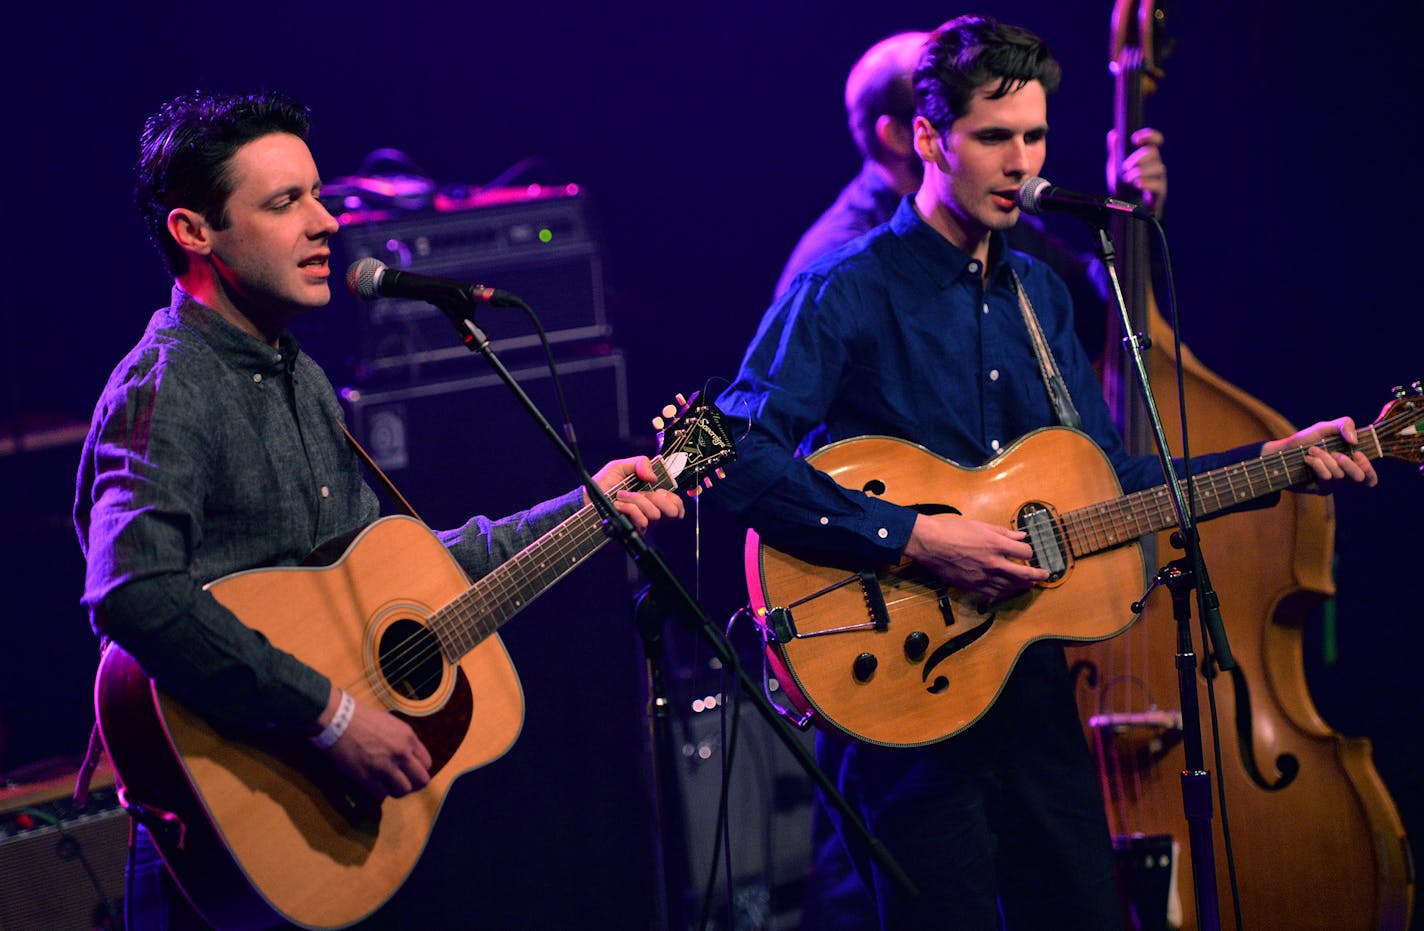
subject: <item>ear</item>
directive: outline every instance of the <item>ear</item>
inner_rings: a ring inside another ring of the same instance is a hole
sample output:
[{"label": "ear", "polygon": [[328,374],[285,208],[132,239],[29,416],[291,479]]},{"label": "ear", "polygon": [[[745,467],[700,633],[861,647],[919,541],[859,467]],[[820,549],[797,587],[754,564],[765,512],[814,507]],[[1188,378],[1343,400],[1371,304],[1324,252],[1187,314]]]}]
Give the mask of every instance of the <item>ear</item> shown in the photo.
[{"label": "ear", "polygon": [[212,251],[213,245],[211,241],[210,230],[203,215],[188,208],[176,208],[169,212],[166,223],[169,234],[185,251],[199,255],[207,255]]},{"label": "ear", "polygon": [[921,160],[927,163],[938,163],[941,159],[941,138],[940,134],[925,117],[917,115],[914,119],[912,126],[914,150]]},{"label": "ear", "polygon": [[883,149],[902,158],[911,156],[915,154],[913,129],[911,125],[887,114],[882,114],[877,119],[874,129],[876,137]]}]

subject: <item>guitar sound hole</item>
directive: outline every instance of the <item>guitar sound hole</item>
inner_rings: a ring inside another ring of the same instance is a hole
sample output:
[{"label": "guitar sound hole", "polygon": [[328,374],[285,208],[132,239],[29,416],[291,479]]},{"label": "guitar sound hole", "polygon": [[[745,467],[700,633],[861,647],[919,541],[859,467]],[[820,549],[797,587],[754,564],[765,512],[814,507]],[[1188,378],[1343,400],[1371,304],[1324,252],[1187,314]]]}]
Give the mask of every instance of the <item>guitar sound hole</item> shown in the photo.
[{"label": "guitar sound hole", "polygon": [[413,620],[399,620],[390,625],[381,636],[378,649],[378,661],[383,677],[394,692],[410,700],[422,700],[431,696],[439,686],[443,673],[443,657],[436,638],[427,627]]}]

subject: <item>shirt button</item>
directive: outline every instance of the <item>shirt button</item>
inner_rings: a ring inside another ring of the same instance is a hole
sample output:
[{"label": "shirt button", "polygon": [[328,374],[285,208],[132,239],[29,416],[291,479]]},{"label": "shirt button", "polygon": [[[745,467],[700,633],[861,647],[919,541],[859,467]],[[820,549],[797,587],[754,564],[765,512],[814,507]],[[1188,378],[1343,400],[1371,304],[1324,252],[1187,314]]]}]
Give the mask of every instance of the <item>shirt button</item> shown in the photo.
[{"label": "shirt button", "polygon": [[824,526],[829,524],[829,518],[825,516],[820,517],[820,524]]},{"label": "shirt button", "polygon": [[999,370],[994,369],[989,372],[989,377],[991,381],[997,381],[1000,376]]},{"label": "shirt button", "polygon": [[992,440],[990,444],[991,448],[995,451],[998,451],[1000,448],[1000,441],[996,440]]},{"label": "shirt button", "polygon": [[880,528],[877,532],[878,538],[884,539],[888,537],[888,530],[884,528]]},{"label": "shirt button", "polygon": [[262,375],[259,373],[255,373],[253,376],[253,381],[256,383],[261,383],[262,379]]},{"label": "shirt button", "polygon": [[282,361],[283,357],[281,353],[277,353],[274,357],[274,361],[278,363]]},{"label": "shirt button", "polygon": [[982,312],[987,315],[989,312],[989,306],[987,302],[985,302],[982,307]]},{"label": "shirt button", "polygon": [[328,486],[323,485],[320,489],[320,496],[323,498],[330,498],[330,491]]},{"label": "shirt button", "polygon": [[980,264],[976,261],[970,261],[967,267],[969,272],[976,273],[980,271]]}]

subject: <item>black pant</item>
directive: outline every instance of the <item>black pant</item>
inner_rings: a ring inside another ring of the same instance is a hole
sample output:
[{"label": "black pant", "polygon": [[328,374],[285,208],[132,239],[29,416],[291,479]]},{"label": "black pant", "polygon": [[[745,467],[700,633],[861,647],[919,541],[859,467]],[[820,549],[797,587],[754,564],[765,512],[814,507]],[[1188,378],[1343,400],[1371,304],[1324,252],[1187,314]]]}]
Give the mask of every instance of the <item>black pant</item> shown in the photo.
[{"label": "black pant", "polygon": [[1096,771],[1077,715],[1061,646],[1039,642],[1025,652],[998,701],[986,716],[962,734],[925,748],[885,748],[818,738],[819,761],[919,890],[919,897],[906,897],[871,859],[862,841],[839,830],[840,817],[831,812],[841,843],[819,830],[805,926],[820,928],[929,928],[986,931],[1051,928],[1102,931],[1121,927],[1111,848]]}]

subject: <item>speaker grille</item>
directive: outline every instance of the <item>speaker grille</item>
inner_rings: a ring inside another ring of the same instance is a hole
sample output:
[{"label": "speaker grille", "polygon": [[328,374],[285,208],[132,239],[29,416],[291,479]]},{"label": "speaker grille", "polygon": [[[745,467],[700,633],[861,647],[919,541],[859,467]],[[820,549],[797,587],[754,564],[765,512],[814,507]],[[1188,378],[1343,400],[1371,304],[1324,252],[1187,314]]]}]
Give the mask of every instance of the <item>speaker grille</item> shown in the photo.
[{"label": "speaker grille", "polygon": [[0,931],[25,931],[45,929],[82,931],[102,926],[121,927],[124,869],[127,857],[128,820],[111,789],[96,790],[82,811],[67,800],[49,801],[0,812]]}]

